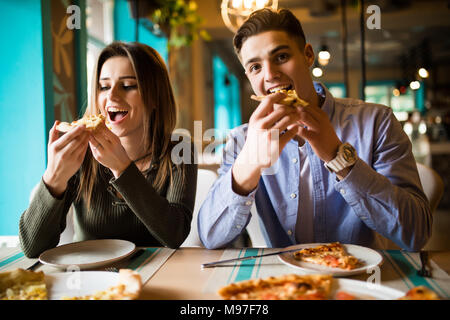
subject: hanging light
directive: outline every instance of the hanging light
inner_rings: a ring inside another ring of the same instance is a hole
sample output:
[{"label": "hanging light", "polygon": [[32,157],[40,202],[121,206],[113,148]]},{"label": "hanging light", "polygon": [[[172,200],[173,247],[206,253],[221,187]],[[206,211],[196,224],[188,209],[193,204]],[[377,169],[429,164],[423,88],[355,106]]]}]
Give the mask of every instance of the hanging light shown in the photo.
[{"label": "hanging light", "polygon": [[318,54],[318,61],[320,65],[325,66],[328,64],[331,57],[331,55],[329,51],[328,52],[328,48],[326,45],[322,45],[321,48],[321,49]]},{"label": "hanging light", "polygon": [[410,87],[412,90],[416,90],[420,88],[420,82],[418,81],[411,81],[410,83]]},{"label": "hanging light", "polygon": [[317,66],[313,68],[312,73],[314,77],[318,78],[322,76],[323,74],[323,70],[318,66]]},{"label": "hanging light", "polygon": [[426,69],[422,67],[422,69],[421,67],[418,71],[419,76],[422,78],[428,78],[429,74],[427,70],[428,69]]},{"label": "hanging light", "polygon": [[278,0],[222,0],[221,7],[221,12],[222,18],[227,28],[235,33],[245,20],[253,11],[261,9],[266,7],[277,11],[278,5]]}]

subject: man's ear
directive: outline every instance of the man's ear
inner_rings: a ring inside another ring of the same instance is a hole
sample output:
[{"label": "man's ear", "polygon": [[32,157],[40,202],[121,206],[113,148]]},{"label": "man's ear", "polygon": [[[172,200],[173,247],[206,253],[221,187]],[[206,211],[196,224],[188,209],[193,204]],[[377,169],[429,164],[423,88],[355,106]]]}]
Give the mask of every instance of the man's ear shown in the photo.
[{"label": "man's ear", "polygon": [[305,57],[309,67],[311,67],[313,64],[315,60],[315,57],[313,49],[311,45],[312,44],[306,43],[305,46],[304,51],[304,55]]}]

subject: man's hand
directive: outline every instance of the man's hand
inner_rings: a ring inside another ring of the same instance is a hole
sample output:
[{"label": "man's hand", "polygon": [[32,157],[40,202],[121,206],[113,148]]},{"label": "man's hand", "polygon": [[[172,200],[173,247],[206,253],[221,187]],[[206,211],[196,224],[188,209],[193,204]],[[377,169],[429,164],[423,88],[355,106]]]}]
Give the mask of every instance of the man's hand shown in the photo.
[{"label": "man's hand", "polygon": [[300,137],[308,141],[316,155],[324,162],[328,162],[336,157],[339,147],[342,143],[338,137],[326,113],[318,107],[312,106],[308,106],[306,107],[298,107],[300,116],[298,132],[297,133]]},{"label": "man's hand", "polygon": [[248,194],[255,189],[260,178],[262,169],[268,168],[274,164],[278,159],[282,150],[289,141],[297,134],[299,125],[300,117],[298,109],[288,106],[276,104],[276,103],[287,96],[282,93],[275,93],[267,96],[260,104],[251,116],[249,121],[247,137],[245,143],[232,168],[233,184],[233,190],[237,193],[243,195]]}]

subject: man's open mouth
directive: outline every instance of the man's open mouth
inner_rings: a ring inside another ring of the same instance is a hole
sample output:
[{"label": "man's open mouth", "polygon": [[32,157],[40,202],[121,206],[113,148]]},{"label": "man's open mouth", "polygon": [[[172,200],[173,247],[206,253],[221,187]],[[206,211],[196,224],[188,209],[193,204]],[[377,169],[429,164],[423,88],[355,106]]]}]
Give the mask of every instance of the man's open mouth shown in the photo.
[{"label": "man's open mouth", "polygon": [[107,109],[108,117],[109,121],[112,123],[118,122],[125,118],[128,113],[128,111],[126,110],[114,107],[110,107]]},{"label": "man's open mouth", "polygon": [[293,86],[289,84],[290,85],[282,85],[268,89],[267,92],[267,94],[269,94],[277,92],[283,90],[292,90]]}]

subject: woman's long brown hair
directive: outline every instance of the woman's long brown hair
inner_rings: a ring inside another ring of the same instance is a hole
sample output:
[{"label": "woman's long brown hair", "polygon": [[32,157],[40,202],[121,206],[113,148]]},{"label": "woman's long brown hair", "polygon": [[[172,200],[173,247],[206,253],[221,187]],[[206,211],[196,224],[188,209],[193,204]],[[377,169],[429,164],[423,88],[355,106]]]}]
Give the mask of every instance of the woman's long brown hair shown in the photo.
[{"label": "woman's long brown hair", "polygon": [[[139,92],[145,106],[143,124],[144,133],[141,142],[136,142],[143,146],[141,155],[151,152],[151,163],[158,163],[158,170],[153,185],[157,190],[163,187],[168,177],[172,181],[173,171],[173,163],[171,159],[171,151],[173,146],[171,136],[176,124],[176,105],[167,69],[163,60],[156,50],[146,45],[138,43],[113,42],[102,50],[97,61],[92,80],[92,92],[90,104],[86,110],[85,115],[99,114],[100,110],[97,104],[97,99],[99,91],[99,78],[102,66],[109,58],[120,56],[129,58],[136,75]],[[94,158],[89,148],[80,170],[80,181],[77,200],[84,200],[88,209],[91,207],[91,197],[95,184],[98,179],[100,165]]]}]

